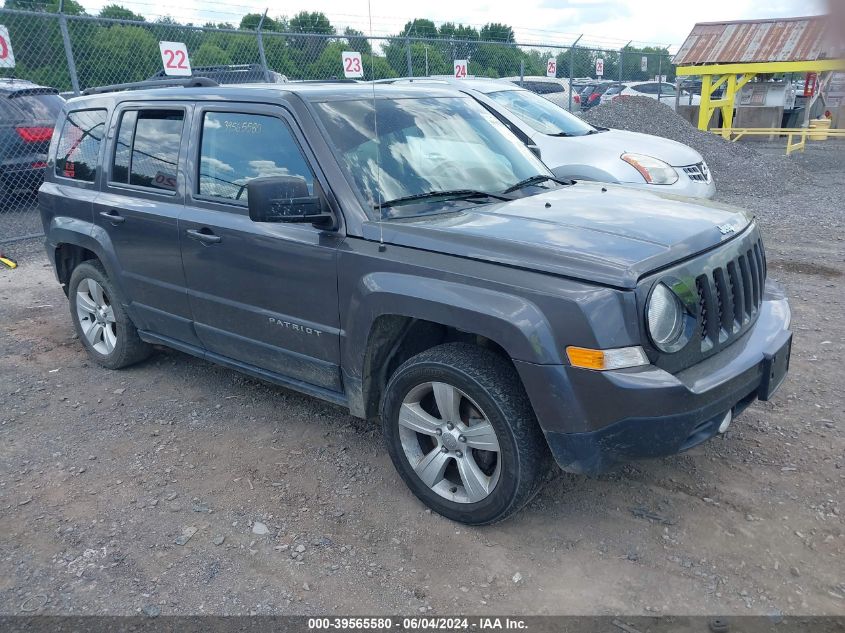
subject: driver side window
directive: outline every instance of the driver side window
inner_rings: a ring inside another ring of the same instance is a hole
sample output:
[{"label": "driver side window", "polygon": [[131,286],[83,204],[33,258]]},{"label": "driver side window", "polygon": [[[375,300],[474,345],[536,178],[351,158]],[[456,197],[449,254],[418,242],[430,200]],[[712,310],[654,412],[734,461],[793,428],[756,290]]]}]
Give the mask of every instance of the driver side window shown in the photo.
[{"label": "driver side window", "polygon": [[295,176],[303,179],[309,193],[313,194],[314,176],[290,130],[283,120],[272,116],[242,113],[218,112],[206,112],[204,116],[200,152],[198,190],[200,196],[214,198],[224,202],[247,205],[247,183],[254,178],[272,176]]}]

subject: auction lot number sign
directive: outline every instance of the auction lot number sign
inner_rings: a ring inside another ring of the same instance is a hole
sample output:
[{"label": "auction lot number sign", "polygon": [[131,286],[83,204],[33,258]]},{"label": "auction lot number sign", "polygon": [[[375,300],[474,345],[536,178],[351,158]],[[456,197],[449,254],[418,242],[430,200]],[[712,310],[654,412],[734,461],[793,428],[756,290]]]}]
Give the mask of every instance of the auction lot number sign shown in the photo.
[{"label": "auction lot number sign", "polygon": [[557,73],[557,63],[555,58],[551,58],[547,60],[546,76],[552,78],[556,77]]},{"label": "auction lot number sign", "polygon": [[342,63],[345,78],[364,78],[362,56],[360,52],[352,52],[346,51],[342,53]]},{"label": "auction lot number sign", "polygon": [[15,61],[11,43],[8,30],[6,26],[0,24],[0,68],[15,68]]},{"label": "auction lot number sign", "polygon": [[171,76],[191,76],[192,72],[185,43],[179,42],[174,42],[162,41],[159,43],[163,67],[166,75]]},{"label": "auction lot number sign", "polygon": [[463,79],[467,78],[468,60],[454,60],[454,77],[457,79]]}]

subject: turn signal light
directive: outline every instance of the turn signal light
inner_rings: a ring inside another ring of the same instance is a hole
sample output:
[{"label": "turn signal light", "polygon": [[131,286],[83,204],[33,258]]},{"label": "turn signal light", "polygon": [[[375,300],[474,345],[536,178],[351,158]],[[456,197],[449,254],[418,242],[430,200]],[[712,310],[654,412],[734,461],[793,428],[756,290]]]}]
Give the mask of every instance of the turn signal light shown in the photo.
[{"label": "turn signal light", "polygon": [[572,366],[588,369],[601,371],[626,368],[650,364],[643,349],[638,346],[605,350],[600,350],[570,346],[565,349]]}]

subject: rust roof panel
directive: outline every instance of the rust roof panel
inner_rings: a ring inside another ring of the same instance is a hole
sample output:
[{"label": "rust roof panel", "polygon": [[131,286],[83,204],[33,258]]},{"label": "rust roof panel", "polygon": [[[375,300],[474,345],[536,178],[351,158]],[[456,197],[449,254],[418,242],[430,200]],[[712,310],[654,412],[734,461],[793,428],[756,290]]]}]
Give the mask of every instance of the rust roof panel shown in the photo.
[{"label": "rust roof panel", "polygon": [[675,65],[716,64],[752,62],[793,61],[814,61],[828,56],[825,16],[810,16],[810,17],[706,23],[696,24],[674,58]]}]

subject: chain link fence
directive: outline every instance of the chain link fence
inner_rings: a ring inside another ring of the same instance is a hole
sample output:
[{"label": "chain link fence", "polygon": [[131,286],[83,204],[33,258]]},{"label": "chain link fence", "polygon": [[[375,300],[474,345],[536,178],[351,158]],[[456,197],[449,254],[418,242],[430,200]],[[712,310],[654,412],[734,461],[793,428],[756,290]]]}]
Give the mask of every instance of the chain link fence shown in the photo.
[{"label": "chain link fence", "polygon": [[[222,83],[343,79],[344,71],[341,59],[344,51],[361,52],[364,80],[445,75],[454,75],[456,60],[466,60],[466,76],[510,79],[542,94],[559,105],[579,112],[578,91],[596,78],[597,66],[603,66],[603,79],[615,81],[647,81],[663,75],[666,81],[674,82],[674,70],[666,50],[627,47],[616,50],[573,45],[504,42],[436,37],[369,37],[348,28],[343,34],[327,33],[282,32],[263,29],[261,21],[255,31],[185,25],[166,19],[153,22],[111,19],[55,13],[0,9],[0,24],[8,30],[8,42],[0,42],[0,243],[40,235],[42,230],[36,208],[36,192],[42,180],[52,128],[63,101],[90,87],[164,78],[159,42],[184,42],[194,75],[206,75]],[[551,60],[557,82],[547,81]]]}]

